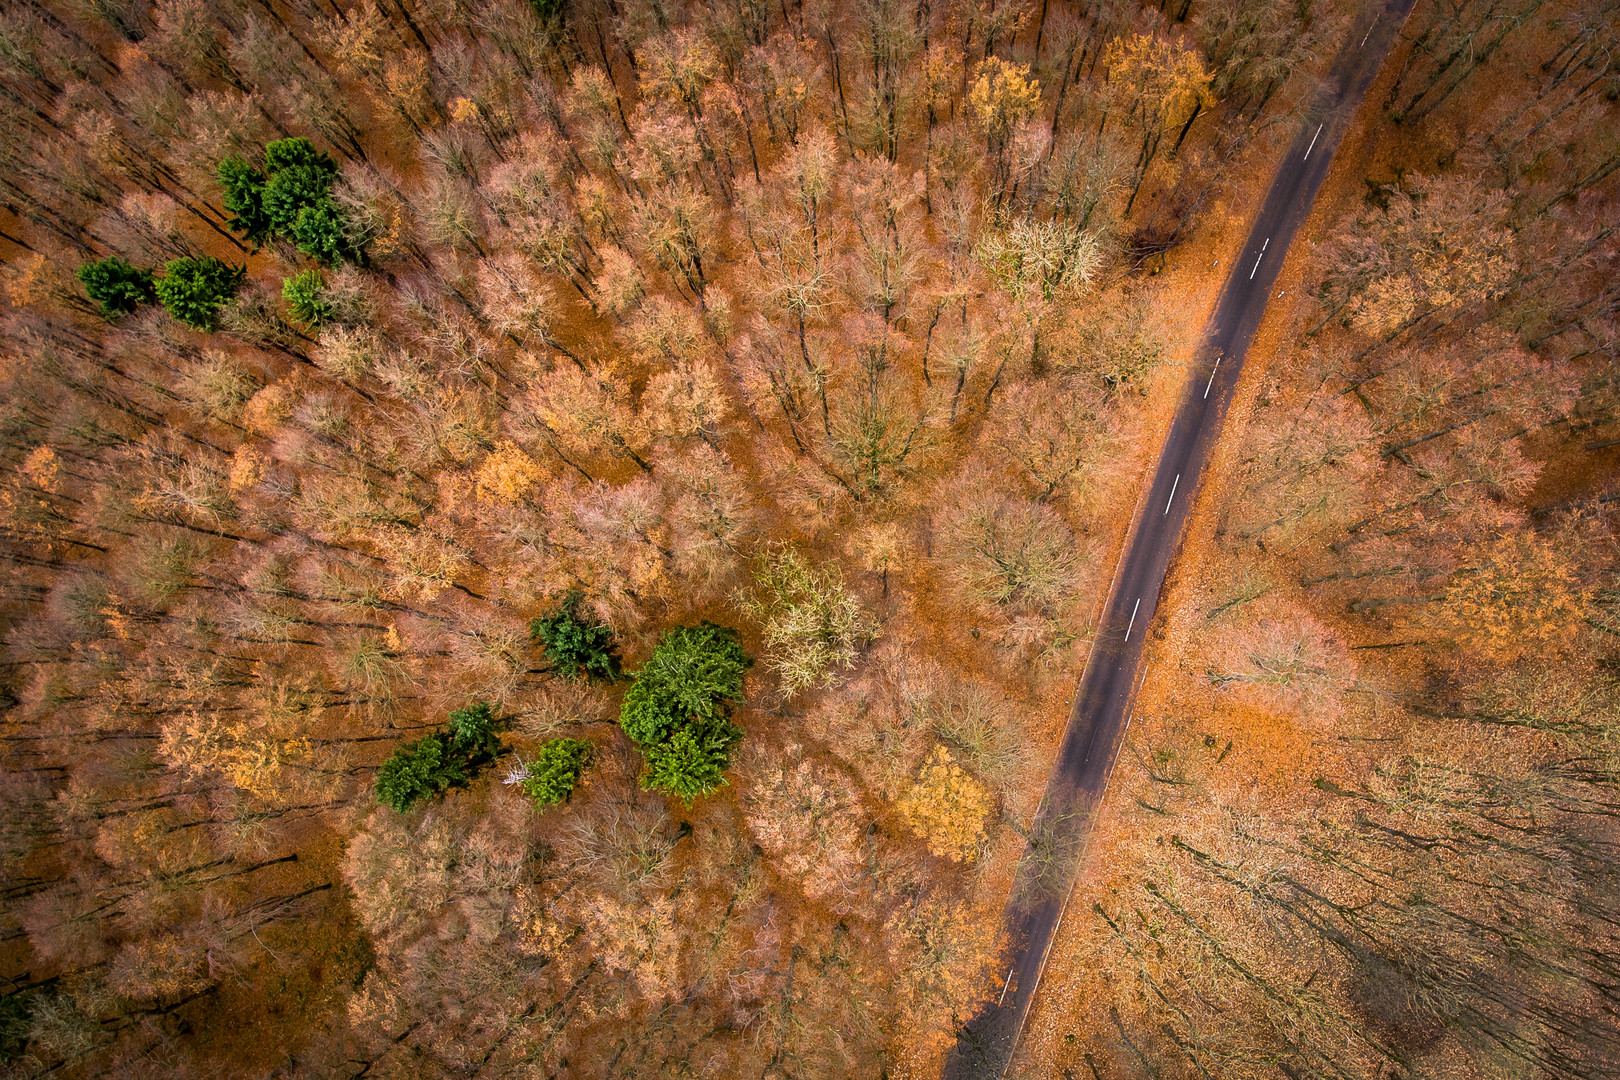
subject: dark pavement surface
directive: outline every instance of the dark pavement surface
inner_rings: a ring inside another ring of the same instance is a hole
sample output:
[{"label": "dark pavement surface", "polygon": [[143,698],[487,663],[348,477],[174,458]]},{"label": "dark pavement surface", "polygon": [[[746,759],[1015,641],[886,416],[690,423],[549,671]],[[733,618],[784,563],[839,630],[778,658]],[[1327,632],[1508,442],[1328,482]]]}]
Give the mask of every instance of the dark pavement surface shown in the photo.
[{"label": "dark pavement surface", "polygon": [[1414,0],[1387,0],[1363,13],[1318,90],[1305,122],[1277,172],[1241,257],[1223,289],[1199,361],[1195,364],[1120,565],[1031,836],[1004,918],[1015,949],[1003,992],[964,1027],[945,1068],[945,1080],[986,1080],[1001,1076],[1009,1064],[1039,983],[1046,957],[1082,860],[1091,816],[1100,801],[1126,726],[1144,646],[1171,560],[1177,551],[1203,469],[1218,438],[1242,370],[1245,352],[1258,327],[1293,236],[1307,216],[1340,139],[1399,32]]}]

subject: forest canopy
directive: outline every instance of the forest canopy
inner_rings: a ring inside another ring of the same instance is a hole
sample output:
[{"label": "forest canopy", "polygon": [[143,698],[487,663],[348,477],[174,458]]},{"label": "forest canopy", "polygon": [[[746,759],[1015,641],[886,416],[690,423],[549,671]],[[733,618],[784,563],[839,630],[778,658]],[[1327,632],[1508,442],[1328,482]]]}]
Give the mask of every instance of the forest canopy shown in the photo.
[{"label": "forest canopy", "polygon": [[[672,4],[657,0],[28,0],[0,11],[0,794],[0,1077],[936,1076],[964,1020],[1007,985],[1001,916],[1119,550],[1218,278],[1251,204],[1357,10],[1271,1]],[[1070,927],[1100,942],[1081,1001],[1117,994],[1057,1068],[1111,1075],[1372,1075],[1388,1061],[1436,1074],[1491,1045],[1546,1076],[1596,1077],[1593,1027],[1611,1006],[1608,886],[1614,609],[1612,497],[1570,447],[1615,446],[1612,6],[1470,2],[1416,13],[1378,121],[1414,162],[1357,189],[1313,255],[1283,361],[1267,371],[1210,555],[1242,588],[1208,600],[1186,642],[1194,694],[1331,739],[1412,740],[1295,780],[1331,812],[1269,815],[1208,814],[1203,740],[1120,759],[1132,806],[1165,827],[1107,872],[1121,891]],[[1457,118],[1483,81],[1505,89],[1466,137]],[[1432,842],[1514,886],[1507,907]],[[1391,727],[1331,727],[1375,697]],[[1250,1027],[1202,1010],[1241,1000]]]}]

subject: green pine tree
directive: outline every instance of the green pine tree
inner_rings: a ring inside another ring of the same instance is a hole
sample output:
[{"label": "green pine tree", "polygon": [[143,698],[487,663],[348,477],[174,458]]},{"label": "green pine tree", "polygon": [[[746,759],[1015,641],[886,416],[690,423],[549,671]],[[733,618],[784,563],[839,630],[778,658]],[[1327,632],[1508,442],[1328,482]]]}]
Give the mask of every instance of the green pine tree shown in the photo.
[{"label": "green pine tree", "polygon": [[374,790],[378,801],[404,813],[418,801],[440,795],[451,788],[465,785],[481,770],[495,760],[501,749],[499,734],[500,722],[487,702],[475,702],[465,708],[449,713],[448,724],[421,738],[401,744],[379,769]]},{"label": "green pine tree", "polygon": [[375,785],[377,800],[402,813],[420,800],[440,794],[450,786],[464,779],[452,760],[447,760],[445,740],[442,732],[434,732],[426,737],[401,744],[380,768]]},{"label": "green pine tree", "polygon": [[698,626],[676,627],[663,635],[649,660],[638,671],[621,707],[620,726],[642,751],[646,766],[641,782],[644,789],[662,791],[689,802],[722,786],[731,749],[745,733],[729,719],[732,706],[742,701],[743,675],[750,663],[733,630],[706,621]]},{"label": "green pine tree", "polygon": [[325,280],[320,270],[312,268],[285,279],[282,286],[282,295],[294,317],[311,328],[318,327],[331,319],[334,310],[330,302],[326,299]]},{"label": "green pine tree", "polygon": [[642,788],[676,796],[688,803],[723,786],[731,748],[742,739],[744,733],[740,727],[727,721],[691,725],[675,731],[667,740],[641,747],[646,765],[641,781]]},{"label": "green pine tree", "polygon": [[348,236],[347,221],[333,200],[327,196],[299,210],[287,232],[300,251],[327,266],[333,266],[343,261],[360,262],[360,254]]},{"label": "green pine tree", "polygon": [[750,662],[732,630],[706,621],[698,626],[677,627],[665,633],[646,664],[635,674],[636,682],[626,694],[621,712],[621,725],[634,742],[651,744],[662,741],[675,730],[690,723],[723,721],[729,714],[729,706],[741,701],[743,676]]},{"label": "green pine tree", "polygon": [[574,681],[582,677],[611,681],[619,676],[619,662],[614,650],[613,633],[610,627],[586,620],[579,615],[579,604],[582,594],[576,590],[568,593],[559,607],[547,615],[535,618],[530,625],[531,640],[543,645],[546,656],[563,677]]},{"label": "green pine tree", "polygon": [[77,271],[77,276],[89,297],[100,306],[103,316],[110,320],[120,315],[133,312],[140,303],[153,301],[156,295],[151,271],[135,267],[124,259],[115,256],[82,264]]},{"label": "green pine tree", "polygon": [[567,800],[576,786],[581,774],[593,756],[593,746],[587,741],[559,738],[545,742],[535,760],[524,765],[522,778],[518,782],[520,789],[541,807],[553,805]]},{"label": "green pine tree", "polygon": [[165,264],[163,276],[155,279],[154,286],[158,300],[178,320],[201,330],[212,331],[218,328],[218,309],[235,295],[245,276],[245,267],[233,266],[211,256],[176,258]]},{"label": "green pine tree", "polygon": [[226,210],[232,215],[228,224],[231,229],[241,234],[257,250],[273,233],[273,223],[266,212],[263,203],[263,190],[266,180],[265,174],[234,154],[220,161],[216,167],[216,176],[224,190],[223,202]]}]

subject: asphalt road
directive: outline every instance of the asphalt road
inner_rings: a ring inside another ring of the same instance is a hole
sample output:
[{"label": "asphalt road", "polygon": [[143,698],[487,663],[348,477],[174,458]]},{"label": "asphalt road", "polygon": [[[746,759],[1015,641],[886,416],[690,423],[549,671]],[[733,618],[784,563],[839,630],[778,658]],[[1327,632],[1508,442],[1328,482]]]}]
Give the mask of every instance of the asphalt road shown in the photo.
[{"label": "asphalt road", "polygon": [[1415,0],[1385,0],[1362,14],[1317,92],[1305,122],[1275,176],[1238,264],[1232,269],[1213,316],[1205,346],[1187,384],[1144,502],[1140,505],[1060,747],[1004,919],[1015,950],[1003,991],[962,1029],[945,1069],[946,1080],[985,1080],[1003,1075],[1009,1064],[1039,984],[1046,957],[1083,859],[1091,815],[1100,802],[1127,724],[1144,646],[1170,563],[1178,548],[1195,494],[1241,376],[1245,352],[1260,323],[1293,236],[1307,216],[1342,135],[1399,32]]}]

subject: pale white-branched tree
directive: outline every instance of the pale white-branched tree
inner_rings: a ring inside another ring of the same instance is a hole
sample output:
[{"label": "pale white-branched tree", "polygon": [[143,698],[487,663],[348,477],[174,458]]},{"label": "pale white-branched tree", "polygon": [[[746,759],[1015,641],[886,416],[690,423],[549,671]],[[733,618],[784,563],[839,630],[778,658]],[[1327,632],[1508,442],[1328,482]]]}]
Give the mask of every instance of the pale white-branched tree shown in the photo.
[{"label": "pale white-branched tree", "polygon": [[785,698],[805,689],[831,687],[853,665],[859,650],[876,636],[879,629],[863,608],[858,598],[845,587],[841,571],[836,564],[814,567],[790,545],[772,545],[754,559],[752,588],[740,590],[734,599],[740,608],[761,623],[761,633],[767,648],[766,663],[779,679]]}]

